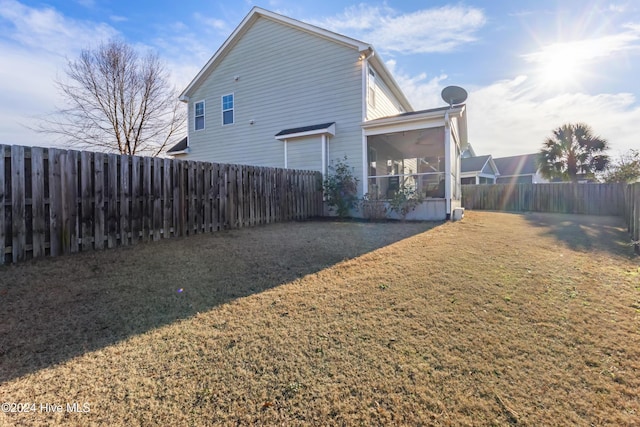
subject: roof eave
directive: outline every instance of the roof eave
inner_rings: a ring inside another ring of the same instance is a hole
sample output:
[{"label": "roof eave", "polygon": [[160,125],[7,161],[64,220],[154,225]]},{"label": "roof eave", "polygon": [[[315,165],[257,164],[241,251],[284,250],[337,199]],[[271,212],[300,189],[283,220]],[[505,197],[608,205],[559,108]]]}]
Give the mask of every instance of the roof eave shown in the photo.
[{"label": "roof eave", "polygon": [[374,67],[383,80],[387,85],[407,112],[411,112],[415,111],[412,105],[389,70],[386,65],[373,47],[370,48],[374,55],[368,60],[374,63]]},{"label": "roof eave", "polygon": [[323,128],[300,132],[284,134],[275,136],[275,139],[283,141],[285,140],[292,139],[309,136],[320,135],[335,136],[336,131],[335,130],[335,123],[333,123],[328,126]]},{"label": "roof eave", "polygon": [[372,120],[361,123],[361,126],[366,129],[392,124],[408,123],[426,120],[440,119],[444,119],[448,111],[449,115],[454,114],[459,114],[464,111],[463,106],[455,106],[452,108],[445,108],[433,110],[427,112],[408,115],[400,115],[377,119]]}]

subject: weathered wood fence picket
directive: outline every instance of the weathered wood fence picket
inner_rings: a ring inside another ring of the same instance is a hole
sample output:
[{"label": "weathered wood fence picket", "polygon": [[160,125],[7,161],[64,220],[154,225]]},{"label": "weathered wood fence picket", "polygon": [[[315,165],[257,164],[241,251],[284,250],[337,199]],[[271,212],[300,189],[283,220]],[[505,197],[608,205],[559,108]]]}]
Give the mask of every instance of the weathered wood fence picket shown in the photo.
[{"label": "weathered wood fence picket", "polygon": [[317,172],[176,160],[46,148],[0,145],[0,263],[17,262],[26,259],[137,244],[141,242],[275,222],[301,219],[323,215],[321,174]]},{"label": "weathered wood fence picket", "polygon": [[625,189],[625,206],[623,216],[630,232],[632,241],[633,240],[636,252],[640,254],[640,183],[629,184]]},{"label": "weathered wood fence picket", "polygon": [[[462,185],[462,205],[469,209],[526,212],[544,212],[620,216],[624,218],[634,242],[638,242],[640,238],[640,183],[630,184],[608,184],[590,183],[584,184],[562,183],[549,183],[545,184],[505,184],[483,185]],[[640,244],[635,244],[636,251],[640,253]]]},{"label": "weathered wood fence picket", "polygon": [[542,212],[621,216],[624,205],[626,184],[600,184],[592,183],[584,184],[562,183],[548,183],[544,184],[505,184],[483,185],[462,185],[462,205],[469,209],[506,211],[527,212]]}]

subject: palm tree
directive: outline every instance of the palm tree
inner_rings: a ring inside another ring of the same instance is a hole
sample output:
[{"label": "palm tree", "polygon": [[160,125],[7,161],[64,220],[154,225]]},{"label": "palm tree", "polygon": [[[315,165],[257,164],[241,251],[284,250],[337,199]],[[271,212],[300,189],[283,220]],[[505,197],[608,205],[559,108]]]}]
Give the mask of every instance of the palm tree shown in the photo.
[{"label": "palm tree", "polygon": [[566,181],[577,182],[579,176],[593,177],[595,172],[600,172],[606,169],[609,162],[609,156],[603,153],[609,148],[606,140],[594,134],[591,128],[582,122],[575,124],[566,124],[552,131],[554,136],[546,138],[538,157],[538,164],[542,175],[548,179],[559,179]]}]

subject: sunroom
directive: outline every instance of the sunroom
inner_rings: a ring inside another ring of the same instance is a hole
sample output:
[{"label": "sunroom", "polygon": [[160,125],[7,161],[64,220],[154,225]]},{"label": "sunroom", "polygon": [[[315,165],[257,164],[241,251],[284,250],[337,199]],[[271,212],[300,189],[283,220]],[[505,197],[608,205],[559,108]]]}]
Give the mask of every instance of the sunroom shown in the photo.
[{"label": "sunroom", "polygon": [[460,154],[467,144],[467,133],[465,105],[456,106],[413,112],[369,121],[363,124],[364,136],[363,150],[364,158],[363,190],[369,200],[390,201],[400,193],[407,197],[416,198],[422,201],[415,209],[407,214],[406,219],[427,220],[441,220],[450,218],[452,212],[461,205],[460,168]]}]

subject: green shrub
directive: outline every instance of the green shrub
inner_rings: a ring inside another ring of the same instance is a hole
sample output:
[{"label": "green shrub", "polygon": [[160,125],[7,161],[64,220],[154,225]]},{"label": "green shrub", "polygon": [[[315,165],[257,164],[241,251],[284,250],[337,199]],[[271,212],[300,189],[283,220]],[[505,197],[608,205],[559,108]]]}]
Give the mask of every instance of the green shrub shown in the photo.
[{"label": "green shrub", "polygon": [[389,209],[401,216],[402,220],[404,220],[409,212],[414,211],[416,207],[424,201],[423,196],[411,188],[405,187],[396,192],[393,197],[389,202]]},{"label": "green shrub", "polygon": [[357,206],[358,201],[357,192],[358,179],[354,175],[354,168],[350,167],[347,162],[346,155],[343,160],[332,161],[328,168],[329,170],[323,182],[323,188],[327,203],[330,209],[335,211],[339,217],[344,218],[349,216],[349,211]]}]

